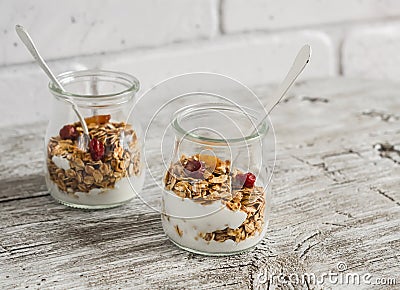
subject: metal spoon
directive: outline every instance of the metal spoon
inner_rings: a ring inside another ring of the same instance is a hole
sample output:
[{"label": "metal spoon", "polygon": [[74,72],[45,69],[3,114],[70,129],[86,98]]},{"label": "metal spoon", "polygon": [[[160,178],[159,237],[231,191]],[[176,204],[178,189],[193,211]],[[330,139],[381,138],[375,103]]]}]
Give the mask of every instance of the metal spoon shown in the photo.
[{"label": "metal spoon", "polygon": [[276,100],[271,107],[270,107],[265,115],[252,132],[251,135],[255,134],[274,108],[279,104],[289,90],[293,85],[295,81],[302,72],[308,63],[310,59],[311,55],[311,49],[310,45],[306,44],[301,48],[296,57],[292,65],[285,78],[282,82],[277,91],[275,95],[276,96]]},{"label": "metal spoon", "polygon": [[[15,29],[19,37],[33,57],[52,82],[56,84],[57,86],[62,92],[67,92],[62,85],[51,71],[47,64],[41,56],[38,51],[32,39],[28,33],[22,25],[16,25]],[[69,103],[72,107],[77,116],[81,123],[84,133],[84,139],[78,140],[78,145],[81,149],[86,151],[88,147],[88,144],[90,140],[88,128],[84,118],[79,111],[77,105],[73,101],[69,99],[64,100]]]},{"label": "metal spoon", "polygon": [[[260,122],[256,125],[254,129],[249,136],[251,136],[259,132],[260,127],[269,115],[273,109],[277,106],[284,97],[288,91],[293,85],[295,81],[302,72],[308,63],[310,59],[311,55],[311,49],[310,45],[306,44],[299,51],[291,67],[286,76],[277,90],[275,102],[273,104],[268,110]],[[235,164],[241,153],[241,149],[232,162],[232,164]]]}]

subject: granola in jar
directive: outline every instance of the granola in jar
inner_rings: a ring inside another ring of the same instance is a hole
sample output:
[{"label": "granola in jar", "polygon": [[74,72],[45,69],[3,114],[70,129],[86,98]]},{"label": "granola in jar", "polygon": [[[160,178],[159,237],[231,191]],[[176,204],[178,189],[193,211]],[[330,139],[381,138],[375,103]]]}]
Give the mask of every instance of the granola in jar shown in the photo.
[{"label": "granola in jar", "polygon": [[266,226],[266,193],[264,187],[256,185],[256,176],[249,172],[245,173],[236,168],[232,170],[230,160],[222,160],[216,156],[196,154],[191,156],[182,155],[180,160],[171,165],[164,178],[163,210],[162,221],[165,232],[175,243],[187,249],[205,253],[218,254],[239,252],[255,245],[263,238]]},{"label": "granola in jar", "polygon": [[81,148],[83,129],[80,122],[65,125],[60,130],[59,135],[51,137],[47,144],[47,174],[46,179],[53,197],[64,203],[77,203],[89,205],[115,205],[132,199],[134,195],[128,179],[132,182],[139,178],[141,172],[140,149],[135,131],[129,123],[111,121],[111,115],[97,115],[85,119],[89,132],[90,141],[87,150]]}]

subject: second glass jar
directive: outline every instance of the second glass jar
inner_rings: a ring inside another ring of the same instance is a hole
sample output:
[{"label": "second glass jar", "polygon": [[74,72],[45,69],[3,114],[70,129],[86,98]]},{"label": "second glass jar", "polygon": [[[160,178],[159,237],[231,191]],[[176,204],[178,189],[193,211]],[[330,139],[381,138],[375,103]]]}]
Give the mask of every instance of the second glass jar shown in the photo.
[{"label": "second glass jar", "polygon": [[269,148],[265,144],[268,127],[266,121],[261,125],[258,132],[249,135],[256,121],[241,108],[227,104],[200,104],[183,108],[173,115],[172,125],[175,135],[175,146],[172,150],[173,156],[164,178],[164,189],[162,197],[162,222],[165,233],[178,246],[189,251],[209,255],[226,255],[241,252],[252,248],[262,240],[266,231],[270,209],[270,180],[272,174],[267,165],[268,159],[266,152]]}]

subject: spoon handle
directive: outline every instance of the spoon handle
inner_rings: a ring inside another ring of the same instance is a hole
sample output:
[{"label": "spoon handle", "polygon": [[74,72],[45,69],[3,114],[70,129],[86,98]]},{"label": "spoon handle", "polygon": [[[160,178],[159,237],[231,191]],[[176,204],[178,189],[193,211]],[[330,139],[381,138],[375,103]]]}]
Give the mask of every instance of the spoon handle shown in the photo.
[{"label": "spoon handle", "polygon": [[[28,33],[22,25],[16,25],[15,29],[19,37],[33,57],[52,82],[56,84],[61,91],[65,92],[65,90],[61,84],[57,79],[39,53],[33,42],[33,41]],[[83,131],[87,138],[85,139],[89,139],[89,132],[85,121],[82,114],[79,111],[75,103],[68,99],[63,100],[72,105],[74,111],[78,117],[82,125]]]},{"label": "spoon handle", "polygon": [[275,94],[276,100],[272,106],[267,112],[267,113],[254,129],[251,135],[255,134],[258,130],[261,125],[269,115],[272,110],[277,106],[292,86],[297,78],[302,72],[308,63],[310,59],[311,55],[311,49],[310,45],[306,44],[301,48],[296,57],[293,63],[291,68],[287,74],[285,78],[279,87],[277,93]]},{"label": "spoon handle", "polygon": [[65,90],[61,84],[53,74],[42,57],[41,56],[36,48],[36,47],[28,33],[23,26],[19,25],[16,25],[15,29],[22,42],[23,42],[33,57],[48,76],[62,91],[66,91]]}]

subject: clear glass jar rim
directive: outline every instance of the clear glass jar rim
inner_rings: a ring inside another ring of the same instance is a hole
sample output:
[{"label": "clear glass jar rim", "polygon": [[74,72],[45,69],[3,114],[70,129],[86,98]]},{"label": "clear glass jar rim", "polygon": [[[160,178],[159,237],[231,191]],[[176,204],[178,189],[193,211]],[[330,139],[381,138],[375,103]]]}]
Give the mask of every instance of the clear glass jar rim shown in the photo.
[{"label": "clear glass jar rim", "polygon": [[[57,75],[57,79],[64,85],[65,84],[71,83],[76,79],[83,77],[94,76],[99,76],[115,78],[115,80],[122,80],[126,82],[126,89],[116,92],[117,93],[95,95],[96,99],[105,100],[115,99],[127,97],[132,96],[139,90],[140,86],[138,79],[131,75],[126,73],[114,71],[93,69],[89,70],[71,71],[62,73]],[[67,92],[62,91],[57,85],[50,81],[48,85],[49,89],[51,93],[58,97],[64,98],[68,98],[84,100],[92,100],[94,95],[82,94],[78,94]]]},{"label": "clear glass jar rim", "polygon": [[[195,142],[204,143],[216,145],[224,145],[231,144],[229,145],[245,142],[252,142],[264,137],[269,131],[269,127],[266,120],[261,124],[256,132],[252,134],[238,138],[211,138],[197,135],[192,132],[186,130],[182,127],[180,123],[180,119],[185,116],[196,111],[200,111],[208,109],[223,110],[242,113],[244,117],[250,118],[248,112],[249,108],[239,110],[237,106],[227,104],[219,103],[204,103],[202,104],[198,104],[192,105],[182,108],[174,113],[172,117],[172,126],[178,134]],[[257,124],[256,120],[254,124]]]}]

